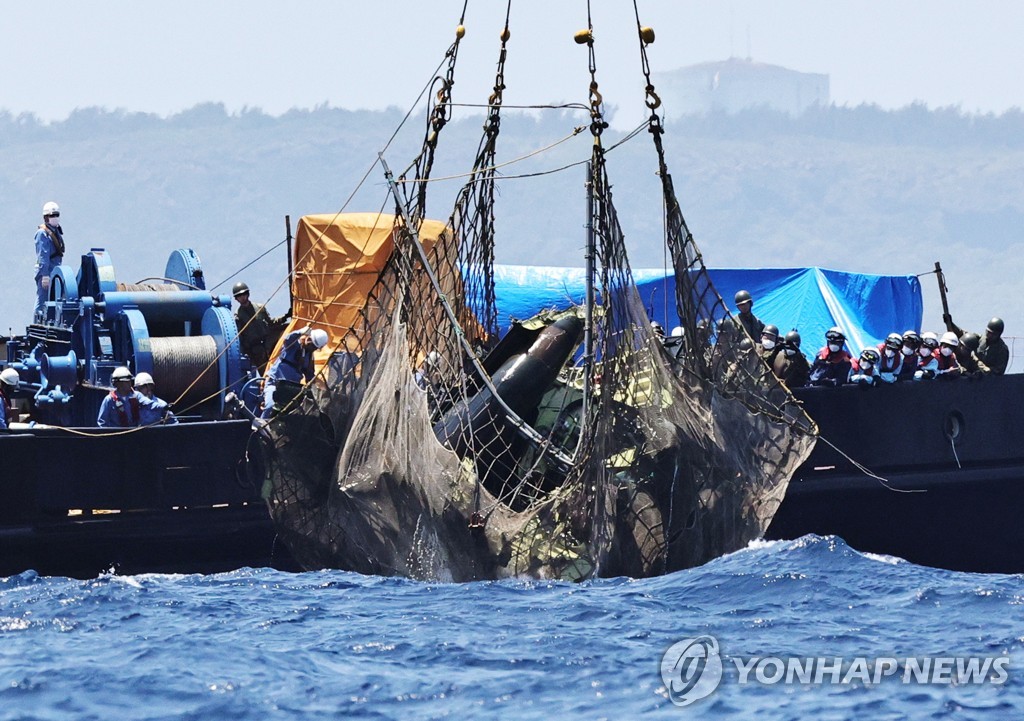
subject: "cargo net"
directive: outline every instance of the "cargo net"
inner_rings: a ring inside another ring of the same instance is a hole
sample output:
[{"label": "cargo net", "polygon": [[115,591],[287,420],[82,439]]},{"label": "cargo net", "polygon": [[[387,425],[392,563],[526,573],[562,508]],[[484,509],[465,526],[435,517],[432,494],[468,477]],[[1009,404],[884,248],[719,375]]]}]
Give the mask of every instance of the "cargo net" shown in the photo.
[{"label": "cargo net", "polygon": [[[446,232],[428,249],[417,238],[433,146],[427,147],[409,195],[398,191],[394,249],[369,296],[345,350],[335,355],[322,382],[312,384],[268,427],[267,494],[280,534],[304,568],[330,567],[423,579],[464,580],[523,576],[582,579],[597,575],[653,575],[696,565],[742,547],[764,532],[783,497],[789,477],[813,447],[815,428],[757,355],[713,289],[678,207],[667,171],[662,174],[668,210],[669,245],[675,266],[684,337],[669,348],[654,331],[634,284],[605,169],[598,99],[593,102],[592,219],[597,265],[594,304],[558,309],[515,325],[503,338],[497,339],[493,276],[494,141],[497,137],[502,65],[472,176],[459,196]],[[581,351],[587,314],[592,318],[592,342]]]},{"label": "cargo net", "polygon": [[[594,575],[601,559],[591,539],[608,537],[615,512],[610,502],[594,503],[592,488],[574,468],[573,455],[578,444],[583,373],[573,362],[584,324],[574,309],[525,325],[498,342],[493,275],[494,239],[493,218],[495,141],[498,135],[506,31],[488,118],[471,177],[458,197],[447,231],[429,248],[420,243],[416,229],[424,216],[425,186],[437,133],[432,133],[415,165],[415,183],[403,184],[397,204],[394,250],[365,303],[358,326],[350,329],[349,351],[332,359],[326,382],[314,384],[268,427],[267,487],[271,510],[283,539],[305,568],[338,567],[363,572],[427,579],[462,580],[523,576],[581,579]],[[592,523],[590,511],[597,506],[606,514],[603,523]]]}]

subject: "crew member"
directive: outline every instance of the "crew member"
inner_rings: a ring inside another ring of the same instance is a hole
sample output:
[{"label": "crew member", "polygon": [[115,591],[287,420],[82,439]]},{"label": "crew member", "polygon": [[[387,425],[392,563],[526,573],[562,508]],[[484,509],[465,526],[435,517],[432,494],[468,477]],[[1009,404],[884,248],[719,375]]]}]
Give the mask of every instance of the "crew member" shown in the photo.
[{"label": "crew member", "polygon": [[151,404],[140,406],[140,425],[147,426],[158,424],[177,424],[178,420],[171,411],[170,406],[166,401],[156,396],[154,392],[155,383],[153,378],[149,373],[141,372],[135,377],[135,389],[148,399]]},{"label": "crew member", "polygon": [[897,333],[890,333],[878,348],[879,352],[878,373],[880,382],[891,384],[897,382],[903,367],[904,356],[901,352],[903,346],[903,337]]},{"label": "crew member", "polygon": [[880,383],[880,374],[878,368],[880,357],[879,351],[874,347],[863,349],[858,359],[852,360],[849,382],[866,387],[874,386]]},{"label": "crew member", "polygon": [[121,366],[114,370],[111,377],[114,388],[102,401],[97,419],[97,426],[104,427],[126,428],[140,426],[142,408],[151,404],[150,400],[133,388],[133,376],[127,367]]},{"label": "crew member", "polygon": [[286,318],[271,319],[264,306],[255,304],[250,301],[250,289],[246,283],[239,281],[232,287],[232,294],[239,306],[235,314],[235,319],[239,334],[241,349],[249,357],[253,366],[261,376],[265,373],[270,356],[282,332]]},{"label": "crew member", "polygon": [[752,313],[753,301],[751,294],[745,290],[740,290],[735,294],[734,299],[738,312],[737,318],[741,326],[750,338],[753,344],[760,339],[764,329],[765,324]]},{"label": "crew member", "polygon": [[911,329],[904,332],[902,337],[903,341],[903,345],[901,349],[902,361],[902,365],[896,380],[902,381],[909,380],[913,380],[918,367],[918,352],[921,346],[921,338],[917,331]]},{"label": "crew member", "polygon": [[269,418],[273,415],[274,401],[274,392],[279,381],[299,382],[312,380],[314,373],[314,352],[327,345],[329,338],[325,330],[308,326],[304,329],[291,332],[285,338],[278,355],[267,371],[264,384],[264,402],[262,418]]},{"label": "crew member", "polygon": [[11,423],[17,420],[17,416],[14,414],[12,400],[14,391],[18,386],[20,379],[18,372],[12,368],[6,368],[0,374],[0,429],[8,429]]},{"label": "crew member", "polygon": [[833,327],[826,332],[826,346],[819,351],[811,368],[810,377],[810,385],[835,387],[846,383],[849,378],[853,360],[851,354],[843,348],[846,340],[845,335],[839,327]]},{"label": "crew member", "polygon": [[43,222],[38,228],[34,238],[36,259],[34,276],[37,288],[37,298],[34,310],[34,320],[38,321],[43,318],[49,290],[50,276],[53,270],[62,263],[65,250],[65,245],[61,228],[59,207],[56,202],[50,201],[43,205]]},{"label": "crew member", "polygon": [[926,380],[934,378],[939,367],[938,360],[939,337],[933,332],[925,332],[920,335],[921,340],[921,344],[917,354],[917,369],[913,376],[914,380]]},{"label": "crew member", "polygon": [[955,333],[946,331],[939,341],[939,352],[936,358],[938,366],[936,370],[936,377],[943,379],[950,379],[958,377],[962,373],[962,369],[958,362],[956,355],[956,349],[959,345],[959,341]]}]

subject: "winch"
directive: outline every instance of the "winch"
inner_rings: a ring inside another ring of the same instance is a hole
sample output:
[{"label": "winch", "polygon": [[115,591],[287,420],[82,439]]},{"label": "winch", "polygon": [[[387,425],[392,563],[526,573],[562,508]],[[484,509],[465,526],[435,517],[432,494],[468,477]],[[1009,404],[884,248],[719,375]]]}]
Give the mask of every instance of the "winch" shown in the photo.
[{"label": "winch", "polygon": [[115,367],[126,366],[135,374],[146,371],[155,379],[157,395],[172,403],[177,416],[211,419],[223,417],[226,393],[239,390],[249,370],[249,361],[242,356],[229,295],[215,295],[207,291],[199,258],[191,248],[172,251],[163,275],[137,284],[117,283],[112,261],[104,249],[94,248],[84,255],[77,275],[65,264],[53,270],[44,319],[29,326],[25,336],[7,340],[7,365],[19,371],[22,389],[34,389],[35,421],[66,426],[94,426],[101,401],[112,388],[110,377]]}]

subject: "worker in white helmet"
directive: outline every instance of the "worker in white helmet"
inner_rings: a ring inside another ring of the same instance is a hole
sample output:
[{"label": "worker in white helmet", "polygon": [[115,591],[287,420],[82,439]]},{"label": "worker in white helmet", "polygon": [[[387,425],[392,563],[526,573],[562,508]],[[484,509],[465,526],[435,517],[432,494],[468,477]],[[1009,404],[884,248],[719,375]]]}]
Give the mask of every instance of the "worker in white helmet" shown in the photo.
[{"label": "worker in white helmet", "polygon": [[60,222],[60,209],[56,202],[50,201],[43,205],[43,223],[39,225],[34,239],[36,256],[35,277],[37,288],[37,299],[34,311],[34,320],[42,320],[49,291],[50,276],[53,270],[62,263],[65,250],[62,228]]},{"label": "worker in white helmet", "polygon": [[175,424],[179,422],[172,412],[168,403],[155,395],[155,383],[152,375],[146,372],[141,372],[136,375],[134,383],[135,389],[152,402],[151,404],[140,407],[140,425],[145,426],[160,424]]},{"label": "worker in white helmet", "polygon": [[274,402],[274,393],[278,382],[284,380],[294,382],[311,381],[314,374],[314,352],[328,345],[329,337],[325,330],[308,326],[303,329],[291,332],[285,338],[277,356],[268,369],[264,382],[264,401],[262,418],[270,418],[273,412]]},{"label": "worker in white helmet", "polygon": [[12,405],[13,392],[18,386],[20,379],[18,372],[14,369],[9,367],[0,372],[0,429],[8,429],[12,423],[17,419],[13,412],[13,403]]},{"label": "worker in white helmet", "polygon": [[133,382],[134,378],[128,367],[122,366],[115,369],[111,375],[111,382],[114,388],[102,401],[97,419],[97,425],[102,427],[126,428],[140,426],[143,409],[152,405],[152,401],[133,388]]}]

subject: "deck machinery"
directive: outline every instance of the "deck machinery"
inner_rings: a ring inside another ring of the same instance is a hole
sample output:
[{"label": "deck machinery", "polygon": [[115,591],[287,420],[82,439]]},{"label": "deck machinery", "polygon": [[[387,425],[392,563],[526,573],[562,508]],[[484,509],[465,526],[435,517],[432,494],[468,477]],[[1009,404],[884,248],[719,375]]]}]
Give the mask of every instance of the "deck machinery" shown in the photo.
[{"label": "deck machinery", "polygon": [[241,353],[229,296],[208,293],[198,256],[190,249],[177,249],[171,254],[162,277],[133,285],[117,281],[111,259],[105,250],[96,248],[84,255],[77,275],[65,264],[53,270],[44,316],[28,327],[25,336],[7,339],[7,365],[18,370],[21,380],[18,395],[32,394],[33,419],[41,423],[77,427],[95,425],[100,403],[111,390],[110,374],[119,366],[127,366],[133,373],[148,372],[154,377],[159,395],[174,404],[176,414],[206,420],[223,417],[226,394],[238,390],[249,372],[249,361]]}]

